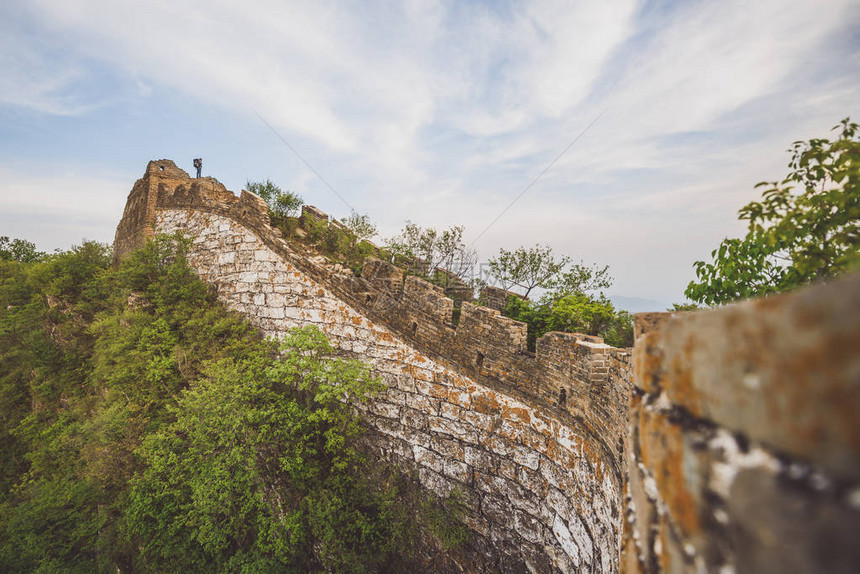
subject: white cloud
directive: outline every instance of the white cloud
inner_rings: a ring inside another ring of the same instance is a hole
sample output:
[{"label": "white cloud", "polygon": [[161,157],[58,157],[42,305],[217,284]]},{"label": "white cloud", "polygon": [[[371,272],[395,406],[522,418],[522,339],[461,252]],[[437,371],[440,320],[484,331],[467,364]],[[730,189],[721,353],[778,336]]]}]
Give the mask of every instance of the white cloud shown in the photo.
[{"label": "white cloud", "polygon": [[[129,78],[131,98],[164,88],[253,119],[254,109],[310,158],[325,158],[324,176],[338,189],[340,180],[365,189],[354,201],[388,226],[410,217],[427,225],[463,222],[475,236],[600,112],[607,112],[482,240],[481,246],[555,241],[557,249],[593,260],[610,259],[631,272],[616,292],[674,298],[658,292],[682,275],[719,240],[720,230],[733,229],[736,210],[751,197],[753,182],[782,175],[785,148],[792,140],[816,136],[846,114],[858,115],[858,46],[839,47],[833,40],[860,23],[860,8],[850,0],[731,2],[646,4],[632,0],[594,3],[545,0],[510,4],[416,1],[395,5],[261,1],[251,7],[241,2],[35,0],[30,19],[45,27],[36,33],[17,30],[0,40],[0,102],[55,114],[80,113],[114,95],[80,89],[90,81],[99,87],[95,62]],[[672,273],[647,275],[645,244],[678,265]],[[305,170],[290,181],[302,193],[318,185]],[[39,41],[50,36],[63,54],[54,62]],[[635,258],[624,245],[636,245]],[[842,69],[832,70],[837,55]]]},{"label": "white cloud", "polygon": [[335,10],[308,11],[301,4],[285,9],[273,2],[250,9],[238,3],[161,2],[151,3],[74,0],[58,2],[45,0],[37,3],[41,11],[40,16],[88,57],[108,60],[115,65],[149,81],[181,90],[193,96],[235,109],[255,110],[275,124],[317,138],[334,150],[351,150],[356,144],[354,131],[337,115],[333,100],[340,92],[330,79],[351,64],[351,57],[345,46],[335,43],[334,39],[344,34],[344,25]]},{"label": "white cloud", "polygon": [[20,107],[43,113],[61,116],[81,115],[98,105],[91,101],[82,101],[74,91],[74,87],[85,78],[84,70],[51,43],[50,38],[40,37],[37,42],[14,28],[15,15],[0,8],[0,105]]},{"label": "white cloud", "polygon": [[539,112],[550,118],[558,118],[584,100],[595,82],[605,70],[604,65],[612,54],[633,33],[633,22],[638,2],[626,0],[611,2],[589,2],[573,3],[562,1],[528,3],[525,17],[514,31],[518,47],[523,40],[527,47],[521,62],[515,68],[517,92],[530,98]]},{"label": "white cloud", "polygon": [[618,104],[638,103],[626,116],[638,120],[635,127],[643,136],[714,128],[721,116],[756,98],[762,97],[774,92],[808,55],[815,53],[820,44],[852,13],[851,3],[840,0],[792,4],[790,9],[781,1],[754,2],[710,2],[701,7],[695,4],[683,5],[668,24],[632,62],[632,71],[618,87]]},{"label": "white cloud", "polygon": [[85,238],[105,242],[112,242],[115,227],[121,218],[127,195],[132,183],[119,176],[103,174],[98,178],[69,171],[62,174],[34,175],[34,170],[27,171],[0,167],[0,202],[4,206],[0,218],[1,235],[25,238],[35,242],[41,249],[50,250],[57,248],[66,249]]}]

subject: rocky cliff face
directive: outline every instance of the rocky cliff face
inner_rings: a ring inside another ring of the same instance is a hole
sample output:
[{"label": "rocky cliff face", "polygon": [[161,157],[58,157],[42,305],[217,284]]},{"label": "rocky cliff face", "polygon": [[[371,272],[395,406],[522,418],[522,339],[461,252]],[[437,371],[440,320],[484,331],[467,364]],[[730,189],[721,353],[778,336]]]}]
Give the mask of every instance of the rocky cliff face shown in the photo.
[{"label": "rocky cliff face", "polygon": [[[181,231],[192,239],[190,262],[226,306],[244,314],[264,332],[277,336],[293,326],[317,324],[341,352],[370,363],[389,387],[363,414],[374,431],[373,444],[379,458],[417,471],[422,486],[444,495],[456,487],[466,494],[475,555],[458,557],[467,570],[554,572],[750,571],[770,562],[803,568],[827,565],[832,572],[860,563],[845,538],[859,526],[857,480],[860,394],[858,277],[830,287],[711,312],[638,316],[636,358],[585,335],[549,333],[538,341],[536,354],[526,351],[524,325],[501,316],[497,310],[464,303],[459,324],[452,325],[453,303],[438,288],[377,259],[367,262],[359,278],[292,249],[269,224],[265,203],[245,191],[238,198],[213,179],[192,179],[168,160],[153,161],[132,190],[114,244],[117,259],[157,232]],[[783,539],[792,545],[781,554]]]}]

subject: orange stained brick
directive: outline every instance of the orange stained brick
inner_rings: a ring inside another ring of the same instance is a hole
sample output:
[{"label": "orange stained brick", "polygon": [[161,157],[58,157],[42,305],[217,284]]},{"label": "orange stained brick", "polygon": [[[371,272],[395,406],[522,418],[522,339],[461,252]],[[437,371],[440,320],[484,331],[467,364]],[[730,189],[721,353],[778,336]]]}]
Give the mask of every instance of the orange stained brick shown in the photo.
[{"label": "orange stained brick", "polygon": [[570,470],[574,467],[578,459],[578,454],[567,449],[561,445],[556,441],[549,439],[543,452],[549,460],[563,468]]},{"label": "orange stained brick", "polygon": [[519,466],[507,459],[502,459],[499,464],[499,474],[515,482],[519,482],[518,470]]},{"label": "orange stained brick", "polygon": [[[417,392],[437,398],[447,399],[448,389],[444,386],[424,379],[420,379],[415,381]],[[416,370],[422,370],[424,369],[416,368]]]},{"label": "orange stained brick", "polygon": [[447,400],[448,394],[448,389],[441,385],[433,383],[429,383],[428,393],[430,397],[445,399]]},{"label": "orange stained brick", "polygon": [[534,432],[528,427],[523,427],[520,439],[522,443],[530,448],[539,452],[543,452],[545,450],[548,440],[544,436]]},{"label": "orange stained brick", "polygon": [[501,406],[495,394],[491,391],[485,391],[472,394],[472,405],[474,410],[486,414],[500,414]]},{"label": "orange stained brick", "polygon": [[552,432],[551,421],[537,411],[533,411],[532,414],[531,425],[534,430],[546,436],[551,436]]},{"label": "orange stained brick", "polygon": [[433,380],[433,373],[425,369],[410,365],[404,369],[404,372],[408,373],[410,376],[418,381],[421,381],[427,383],[431,383]]},{"label": "orange stained brick", "polygon": [[[855,454],[860,454],[860,419],[857,415],[858,394],[848,381],[847,369],[842,365],[848,361],[847,357],[855,356],[860,348],[860,335],[831,336],[824,346],[805,349],[785,359],[781,372],[797,374],[793,382],[793,387],[779,393],[783,402],[771,401],[766,402],[769,419],[785,425],[811,450],[828,440],[844,442]],[[809,413],[808,396],[820,395],[827,408],[821,410],[819,415]]]},{"label": "orange stained brick", "polygon": [[503,418],[513,421],[522,422],[526,424],[531,424],[531,414],[527,408],[504,405],[502,408],[502,414]]},{"label": "orange stained brick", "polygon": [[659,391],[659,379],[661,375],[663,361],[662,352],[655,344],[659,333],[645,333],[634,351],[636,355],[634,362],[633,382],[649,393],[655,393]]},{"label": "orange stained brick", "polygon": [[679,525],[685,536],[701,531],[700,519],[697,509],[699,505],[695,497],[686,487],[689,481],[685,474],[684,454],[684,439],[681,427],[670,422],[664,414],[643,410],[642,415],[641,453],[643,463],[652,470],[662,497],[668,508],[674,522]]},{"label": "orange stained brick", "polygon": [[447,393],[446,400],[451,403],[460,406],[468,408],[471,402],[469,393],[465,391],[461,390],[453,389],[449,389]]},{"label": "orange stained brick", "polygon": [[694,351],[700,345],[695,336],[691,336],[685,341],[681,354],[674,356],[669,367],[664,374],[666,380],[663,387],[669,390],[671,402],[683,405],[694,415],[698,417],[702,416],[701,402],[703,398],[693,384],[692,371],[689,367],[693,362]]},{"label": "orange stained brick", "polygon": [[497,431],[499,435],[511,441],[518,441],[522,433],[522,429],[517,425],[503,419],[502,417],[503,423]]}]

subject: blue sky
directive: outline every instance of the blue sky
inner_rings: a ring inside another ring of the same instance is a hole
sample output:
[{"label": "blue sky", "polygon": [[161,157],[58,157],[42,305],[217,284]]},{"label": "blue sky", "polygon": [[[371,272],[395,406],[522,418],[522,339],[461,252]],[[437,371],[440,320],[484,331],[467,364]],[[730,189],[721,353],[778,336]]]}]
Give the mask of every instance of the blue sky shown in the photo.
[{"label": "blue sky", "polygon": [[[382,238],[394,235],[408,218],[425,227],[462,224],[484,260],[501,248],[541,243],[587,263],[609,264],[616,281],[609,293],[679,302],[696,260],[705,258],[723,237],[742,234],[736,210],[756,196],[755,183],[784,176],[791,141],[825,136],[842,117],[860,119],[860,3],[849,0],[656,2],[288,2],[188,1],[6,0],[0,8],[0,234],[28,238],[43,249],[66,248],[84,238],[111,241],[128,192],[150,159],[169,158],[190,172],[192,157],[204,157],[204,171],[237,192],[247,179],[271,179],[339,218],[348,214],[348,208],[259,120],[258,113],[312,165],[351,206],[378,222]],[[491,228],[486,226],[593,121],[591,128]]]}]

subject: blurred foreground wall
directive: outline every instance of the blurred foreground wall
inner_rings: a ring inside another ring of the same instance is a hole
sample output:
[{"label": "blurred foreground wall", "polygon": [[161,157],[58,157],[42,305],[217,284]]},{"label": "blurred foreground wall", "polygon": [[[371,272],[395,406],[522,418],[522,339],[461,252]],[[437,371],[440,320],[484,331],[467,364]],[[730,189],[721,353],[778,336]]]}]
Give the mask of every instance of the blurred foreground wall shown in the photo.
[{"label": "blurred foreground wall", "polygon": [[674,572],[813,573],[860,572],[860,296],[860,275],[856,274],[831,284],[703,312],[643,314],[637,316],[629,422],[626,507],[621,568],[625,572]]}]

